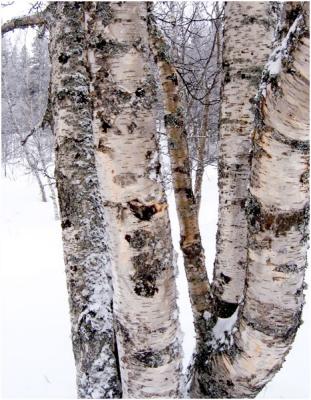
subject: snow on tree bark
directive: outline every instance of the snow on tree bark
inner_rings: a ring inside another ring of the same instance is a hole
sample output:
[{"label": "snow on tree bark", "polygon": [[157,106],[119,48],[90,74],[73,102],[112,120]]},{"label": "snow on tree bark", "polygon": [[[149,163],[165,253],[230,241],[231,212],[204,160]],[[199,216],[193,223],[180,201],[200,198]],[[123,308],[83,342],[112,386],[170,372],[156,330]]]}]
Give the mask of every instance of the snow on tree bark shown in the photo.
[{"label": "snow on tree bark", "polygon": [[218,168],[219,174],[218,184],[219,188],[219,210],[214,277],[212,288],[218,316],[222,318],[228,317],[233,314],[243,298],[247,260],[247,225],[245,207],[249,177],[249,155],[251,148],[251,134],[253,127],[253,117],[252,106],[253,98],[256,94],[262,71],[270,52],[273,32],[269,15],[269,2],[226,2],[224,13],[225,17],[223,62],[223,83],[222,94]]},{"label": "snow on tree bark", "polygon": [[214,353],[206,365],[205,374],[206,380],[202,386],[202,375],[195,383],[201,383],[191,394],[216,398],[254,398],[281,367],[290,348],[301,321],[301,314],[304,301],[304,273],[306,266],[309,212],[308,187],[309,167],[308,163],[309,155],[309,58],[308,3],[303,10],[300,3],[284,3],[288,9],[281,25],[283,30],[287,28],[287,35],[274,50],[264,71],[260,91],[256,98],[256,114],[253,141],[250,188],[246,207],[248,223],[248,263],[244,305],[239,322],[239,326],[235,330],[233,344],[228,350]]},{"label": "snow on tree bark", "polygon": [[85,39],[83,3],[71,2],[55,2],[49,6],[50,52],[52,65],[51,84],[51,96],[53,108],[53,128],[56,138],[56,176],[62,224],[64,254],[71,316],[73,348],[77,372],[78,396],[82,398],[107,398],[120,397],[121,393],[119,381],[114,338],[112,309],[111,264],[106,222],[103,214],[95,161],[91,103],[90,84],[85,46]]},{"label": "snow on tree bark", "polygon": [[181,352],[175,279],[175,265],[165,193],[161,183],[159,157],[155,136],[156,130],[155,119],[156,83],[150,67],[150,56],[147,37],[146,12],[146,3],[125,2],[119,3],[89,2],[85,21],[88,28],[88,55],[92,88],[93,108],[93,128],[95,135],[96,157],[101,192],[109,220],[109,229],[112,241],[114,301],[114,313],[122,382],[123,396],[133,398],[166,397],[178,397],[180,392],[181,368]]}]

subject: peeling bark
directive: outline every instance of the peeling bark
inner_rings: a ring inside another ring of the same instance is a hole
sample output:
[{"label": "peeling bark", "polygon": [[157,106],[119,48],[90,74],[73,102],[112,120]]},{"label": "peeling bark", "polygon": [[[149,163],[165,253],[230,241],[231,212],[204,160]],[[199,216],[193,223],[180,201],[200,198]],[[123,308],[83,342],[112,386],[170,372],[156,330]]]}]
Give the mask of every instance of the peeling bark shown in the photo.
[{"label": "peeling bark", "polygon": [[161,183],[159,157],[155,136],[156,129],[155,120],[156,83],[150,67],[150,56],[147,38],[146,13],[146,3],[117,3],[89,2],[85,21],[88,28],[88,56],[92,88],[93,110],[93,128],[95,136],[96,159],[101,192],[109,220],[109,230],[112,238],[114,303],[114,312],[122,382],[123,397],[138,398],[161,397],[178,397],[180,392],[181,368],[181,352],[178,313],[176,302],[175,269],[166,197]]},{"label": "peeling bark", "polygon": [[61,215],[64,253],[72,329],[72,338],[77,374],[78,396],[82,398],[107,398],[120,397],[121,391],[118,373],[116,348],[114,338],[112,307],[111,266],[111,254],[108,245],[107,223],[103,214],[95,161],[90,86],[85,45],[84,14],[83,3],[71,2],[55,2],[50,7],[49,27],[51,36],[50,51],[52,65],[51,84],[51,96],[53,115],[53,129],[56,139],[56,162],[55,171]]}]

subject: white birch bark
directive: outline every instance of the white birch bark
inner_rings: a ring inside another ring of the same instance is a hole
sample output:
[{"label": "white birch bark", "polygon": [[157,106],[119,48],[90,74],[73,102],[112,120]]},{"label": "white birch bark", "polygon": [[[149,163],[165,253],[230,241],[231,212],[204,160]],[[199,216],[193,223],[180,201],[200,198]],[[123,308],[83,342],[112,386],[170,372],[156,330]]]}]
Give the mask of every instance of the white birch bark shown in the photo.
[{"label": "white birch bark", "polygon": [[201,376],[194,386],[193,397],[206,396],[217,398],[253,398],[269,382],[281,367],[290,348],[301,321],[301,314],[304,301],[304,275],[308,245],[309,193],[309,154],[309,41],[308,4],[294,3],[285,3],[285,7],[291,4],[284,16],[287,35],[274,50],[264,71],[258,98],[253,146],[250,188],[247,206],[248,222],[248,264],[245,295],[245,302],[232,347],[226,351],[214,353],[206,365],[205,384]]},{"label": "white birch bark", "polygon": [[119,3],[92,2],[85,21],[88,28],[90,45],[88,52],[92,82],[93,112],[93,127],[95,135],[96,159],[103,202],[109,216],[109,229],[112,239],[114,300],[114,310],[122,383],[123,397],[138,398],[161,397],[178,397],[180,389],[181,369],[181,354],[178,313],[176,302],[175,269],[166,197],[161,183],[159,157],[155,136],[156,131],[155,120],[156,83],[150,68],[150,56],[147,37],[146,12],[146,3],[127,2]]},{"label": "white birch bark", "polygon": [[251,147],[251,134],[253,127],[252,101],[257,91],[262,71],[270,53],[273,31],[269,14],[269,2],[243,2],[233,1],[226,3],[224,13],[225,17],[224,34],[223,65],[223,81],[221,111],[221,123],[218,149],[219,153],[218,165],[219,177],[218,181],[219,191],[219,211],[214,278],[212,287],[215,303],[215,310],[218,317],[225,318],[230,317],[242,301],[244,288],[247,259],[247,226],[245,210],[245,206],[249,176],[249,155]]},{"label": "white birch bark", "polygon": [[72,329],[72,338],[77,374],[78,396],[84,398],[107,398],[120,397],[121,391],[118,373],[116,347],[114,341],[112,306],[111,265],[106,222],[103,214],[95,161],[89,73],[87,66],[87,54],[85,49],[84,6],[82,2],[55,2],[49,6],[50,52],[52,65],[51,84],[51,96],[53,115],[53,130],[56,137],[56,176],[61,216],[64,252]]}]

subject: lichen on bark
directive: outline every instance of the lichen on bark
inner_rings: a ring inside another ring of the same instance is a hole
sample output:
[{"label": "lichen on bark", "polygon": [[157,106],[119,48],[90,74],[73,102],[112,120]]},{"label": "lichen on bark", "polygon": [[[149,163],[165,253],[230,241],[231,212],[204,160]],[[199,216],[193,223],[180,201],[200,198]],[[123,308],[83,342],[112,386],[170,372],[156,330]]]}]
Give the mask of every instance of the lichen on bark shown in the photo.
[{"label": "lichen on bark", "polygon": [[105,217],[103,213],[95,160],[92,121],[90,86],[85,47],[84,8],[82,3],[69,3],[57,2],[49,7],[50,49],[52,64],[51,97],[53,108],[53,129],[56,139],[56,155],[55,170],[61,215],[64,253],[72,330],[73,351],[76,365],[78,396],[84,398],[108,398],[121,397],[121,388],[117,363],[117,354],[114,336],[112,308],[111,257]]}]

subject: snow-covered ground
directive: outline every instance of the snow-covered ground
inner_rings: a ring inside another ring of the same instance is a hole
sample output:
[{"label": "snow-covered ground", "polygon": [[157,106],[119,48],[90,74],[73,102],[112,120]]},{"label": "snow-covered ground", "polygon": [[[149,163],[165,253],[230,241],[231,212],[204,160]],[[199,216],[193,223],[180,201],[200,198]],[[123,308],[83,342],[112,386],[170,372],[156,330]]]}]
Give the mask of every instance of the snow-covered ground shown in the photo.
[{"label": "snow-covered ground", "polygon": [[[54,221],[52,204],[40,202],[38,192],[34,182],[30,176],[16,176],[15,180],[2,178],[1,215],[1,369],[2,398],[75,398],[75,388],[74,365],[70,339],[70,325],[62,254],[61,233],[59,223]],[[295,343],[282,369],[273,380],[262,392],[259,397],[270,398],[310,398],[310,293],[304,312],[305,322],[298,332]],[[203,207],[200,216],[200,222],[210,278],[215,252],[215,239],[217,216],[217,174],[215,168],[209,166],[204,176],[204,187],[202,201]],[[179,305],[181,313],[181,324],[184,336],[185,366],[190,357],[194,342],[192,320],[184,273],[181,270],[178,278],[178,286],[180,294]],[[180,253],[178,247],[178,224],[176,214],[172,210],[170,214],[175,248]],[[171,192],[169,196],[170,204],[175,203]],[[179,266],[183,263],[179,254]]]}]

